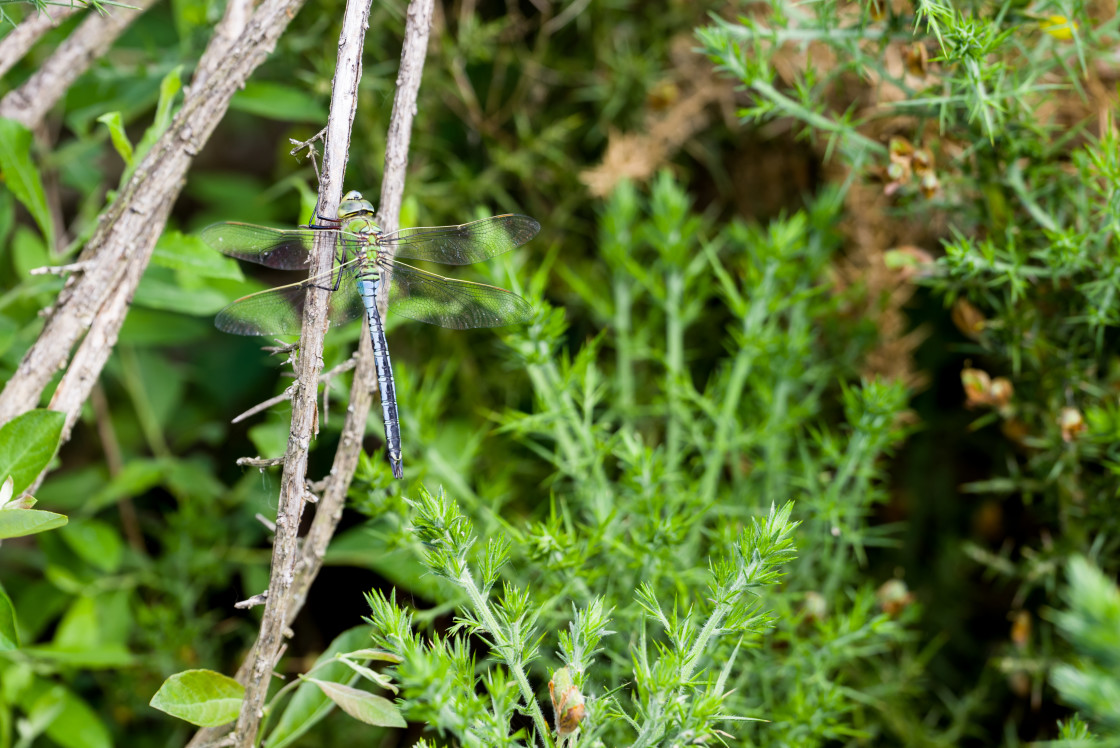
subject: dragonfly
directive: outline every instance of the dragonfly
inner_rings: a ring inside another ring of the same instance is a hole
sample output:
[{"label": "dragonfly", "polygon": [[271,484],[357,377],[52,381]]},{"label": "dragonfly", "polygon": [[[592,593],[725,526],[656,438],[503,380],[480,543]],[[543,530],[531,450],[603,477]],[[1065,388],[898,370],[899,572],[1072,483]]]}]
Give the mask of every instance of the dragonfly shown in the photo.
[{"label": "dragonfly", "polygon": [[236,222],[217,223],[202,230],[200,236],[208,245],[227,256],[282,270],[307,270],[316,237],[326,230],[336,235],[336,256],[332,269],[302,281],[250,294],[227,305],[215,318],[216,327],[228,333],[243,335],[299,334],[308,287],[331,289],[328,314],[331,327],[365,316],[369,327],[381,397],[388,459],[395,479],[403,478],[401,439],[393,373],[383,323],[376,303],[379,293],[387,286],[390,311],[412,319],[452,329],[488,328],[523,323],[533,316],[533,308],[522,296],[498,287],[443,277],[404,263],[400,259],[429,261],[450,265],[465,265],[487,260],[526,244],[539,232],[540,224],[526,215],[504,214],[453,226],[407,228],[384,233],[375,222],[372,204],[355,190],[344,195],[335,219],[322,219],[332,225],[310,225],[289,230]]}]

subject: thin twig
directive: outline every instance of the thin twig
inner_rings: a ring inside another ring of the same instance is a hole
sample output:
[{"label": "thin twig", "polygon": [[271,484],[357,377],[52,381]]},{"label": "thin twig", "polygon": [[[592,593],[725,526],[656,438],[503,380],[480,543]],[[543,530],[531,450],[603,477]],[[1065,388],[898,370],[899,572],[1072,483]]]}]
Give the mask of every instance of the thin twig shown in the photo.
[{"label": "thin twig", "polygon": [[[305,601],[309,589],[321,566],[327,547],[341,517],[347,493],[360,456],[362,440],[377,380],[369,334],[363,334],[360,339],[356,370],[353,379],[349,404],[339,443],[331,469],[323,482],[321,501],[303,544],[300,561],[292,587],[292,604],[289,621],[293,620]],[[408,10],[398,83],[388,134],[378,222],[384,230],[393,230],[399,227],[399,210],[402,203],[412,120],[415,111],[424,60],[426,54],[433,10],[433,0],[411,0]]]},{"label": "thin twig", "polygon": [[45,11],[41,11],[25,19],[0,41],[0,77],[4,76],[16,63],[25,56],[39,39],[51,29],[56,27],[72,14],[85,8],[85,5],[75,3],[70,5],[58,7],[49,14]]},{"label": "thin twig", "polygon": [[[292,587],[299,550],[298,531],[307,494],[305,485],[309,444],[317,423],[316,399],[326,329],[329,291],[312,286],[308,289],[300,341],[300,355],[297,361],[297,388],[292,398],[292,416],[277,513],[277,527],[272,556],[268,596],[257,640],[237,676],[245,688],[245,696],[235,729],[239,746],[250,748],[255,744],[272,671],[280,658],[284,632],[294,609]],[[362,65],[361,58],[369,12],[369,0],[348,0],[343,17],[324,151],[317,215],[336,215],[341,196]],[[335,255],[335,232],[318,232],[308,271],[312,277],[332,266]]]},{"label": "thin twig", "polygon": [[269,596],[269,590],[266,589],[262,592],[255,595],[245,600],[234,603],[234,607],[238,609],[249,609],[257,606],[266,604]]},{"label": "thin twig", "polygon": [[[247,418],[282,402],[289,400],[296,388],[295,383],[277,395],[259,403],[232,419],[230,423],[238,423]],[[319,382],[324,385],[323,405],[324,413],[327,413],[327,394],[332,380],[339,375],[355,368],[356,364],[356,355],[326,372],[320,373]]]},{"label": "thin twig", "polygon": [[206,86],[192,85],[170,127],[144,157],[114,203],[105,210],[79,261],[88,263],[84,273],[69,277],[42,331],[0,393],[0,424],[34,407],[53,375],[65,366],[70,352],[81,338],[82,343],[51,404],[67,413],[66,439],[115,342],[126,310],[193,157],[221,119],[234,93],[265,58],[304,0],[263,0],[238,41],[244,55],[229,55],[229,44],[222,44],[218,54],[213,43],[200,61],[195,77],[203,74],[209,81]]},{"label": "thin twig", "polygon": [[283,464],[283,458],[264,458],[258,457],[254,458],[246,457],[241,457],[236,460],[236,465],[244,467],[252,467],[262,469],[278,466]]},{"label": "thin twig", "polygon": [[44,266],[30,269],[29,274],[33,276],[40,275],[61,275],[70,273],[81,272],[90,266],[90,262],[86,261],[84,262],[78,262],[55,266]]},{"label": "thin twig", "polygon": [[[405,44],[403,48],[393,108],[387,135],[385,163],[377,222],[386,233],[397,231],[407,169],[411,132],[427,49],[433,10],[433,0],[412,0],[407,11]],[[379,311],[384,315],[383,299],[379,299]]]},{"label": "thin twig", "polygon": [[296,387],[294,383],[278,395],[261,402],[235,417],[230,422],[234,424],[241,422],[241,421],[273,406],[290,399]]},{"label": "thin twig", "polygon": [[308,150],[308,156],[313,166],[317,181],[321,181],[321,177],[317,160],[318,152],[313,144],[324,139],[327,130],[324,128],[315,135],[304,141],[298,141],[294,139],[289,139],[291,144],[295,146],[289,153],[294,157],[298,157],[299,151]]}]

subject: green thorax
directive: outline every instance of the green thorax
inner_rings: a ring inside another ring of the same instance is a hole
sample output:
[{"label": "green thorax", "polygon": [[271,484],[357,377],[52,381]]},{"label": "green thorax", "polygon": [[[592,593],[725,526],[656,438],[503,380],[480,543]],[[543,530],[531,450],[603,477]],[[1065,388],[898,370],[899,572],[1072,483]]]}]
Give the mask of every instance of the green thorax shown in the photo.
[{"label": "green thorax", "polygon": [[380,234],[380,228],[374,221],[374,210],[372,204],[357,191],[350,191],[344,195],[338,209],[338,217],[342,230],[356,234]]}]

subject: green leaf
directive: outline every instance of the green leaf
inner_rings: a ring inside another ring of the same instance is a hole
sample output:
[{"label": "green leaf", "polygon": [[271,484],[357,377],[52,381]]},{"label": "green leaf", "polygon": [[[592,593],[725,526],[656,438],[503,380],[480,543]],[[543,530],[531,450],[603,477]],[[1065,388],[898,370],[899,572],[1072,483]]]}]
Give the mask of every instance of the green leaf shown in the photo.
[{"label": "green leaf", "polygon": [[6,239],[15,225],[15,204],[10,192],[5,190],[0,189],[0,261],[2,261],[7,247]]},{"label": "green leaf", "polygon": [[[318,686],[305,680],[297,687],[291,699],[287,704],[276,726],[268,736],[267,745],[271,748],[283,748],[293,743],[330,712],[334,705]],[[344,664],[334,659],[336,655],[353,649],[368,641],[370,636],[370,626],[358,626],[344,632],[334,639],[326,650],[316,661],[311,670],[323,679],[338,682],[353,682],[357,678]]]},{"label": "green leaf", "polygon": [[155,143],[166,131],[170,125],[173,115],[173,106],[176,96],[182,88],[181,76],[182,65],[175,67],[165,75],[160,84],[160,93],[155,115],[152,125],[147,129],[142,137],[137,149],[137,158],[143,158]]},{"label": "green leaf", "polygon": [[76,597],[62,618],[55,633],[52,646],[60,649],[74,651],[96,647],[100,642],[100,628],[94,598],[87,594]]},{"label": "green leaf", "polygon": [[55,687],[51,693],[56,694],[61,690],[59,701],[61,708],[46,731],[48,737],[65,748],[112,748],[112,740],[108,730],[91,707],[78,696],[70,691]]},{"label": "green leaf", "polygon": [[403,661],[402,657],[387,651],[376,649],[365,648],[349,652],[346,656],[351,660],[364,659],[369,659],[386,662],[395,663],[399,663]]},{"label": "green leaf", "polygon": [[64,515],[46,511],[31,509],[6,509],[0,512],[0,539],[4,539],[25,536],[43,532],[67,525],[68,518]]},{"label": "green leaf", "polygon": [[278,420],[273,420],[250,428],[248,434],[250,439],[261,456],[274,457],[282,456],[286,451],[289,434],[289,425]]},{"label": "green leaf", "polygon": [[14,480],[14,490],[16,495],[26,490],[50,461],[57,449],[66,417],[60,412],[41,409],[35,409],[16,417],[0,428],[0,480],[10,475]]},{"label": "green leaf", "polygon": [[112,144],[129,169],[134,166],[134,153],[132,145],[124,129],[120,111],[113,111],[100,116],[96,119],[108,128]]},{"label": "green leaf", "polygon": [[115,528],[108,524],[94,519],[81,519],[71,523],[62,531],[61,537],[77,555],[89,564],[107,573],[115,573],[119,568],[123,552],[123,543]]},{"label": "green leaf", "polygon": [[25,646],[21,651],[36,659],[62,667],[92,670],[113,670],[137,665],[136,658],[124,647],[118,644],[100,644],[94,647],[75,650],[62,649],[52,646],[31,647]]},{"label": "green leaf", "polygon": [[268,118],[292,122],[304,122],[317,123],[326,118],[326,112],[319,99],[306,94],[303,90],[273,82],[249,82],[233,97],[229,108]]},{"label": "green leaf", "polygon": [[308,677],[309,682],[314,683],[346,713],[364,723],[377,726],[405,728],[407,724],[395,704],[384,698],[352,687]]},{"label": "green leaf", "polygon": [[211,334],[213,323],[209,320],[187,317],[181,314],[165,312],[133,306],[129,311],[119,337],[119,343],[140,346],[167,346],[195,342]]},{"label": "green leaf", "polygon": [[43,724],[48,737],[63,748],[112,748],[112,741],[108,731],[95,712],[76,694],[62,686],[37,677],[18,693],[16,702],[32,722]]},{"label": "green leaf", "polygon": [[240,281],[244,279],[241,269],[236,261],[215,251],[194,235],[190,235],[175,231],[166,231],[160,238],[154,250],[152,264],[175,270],[184,270],[205,278],[219,278]]},{"label": "green leaf", "polygon": [[0,118],[0,174],[9,190],[25,207],[37,223],[48,246],[55,246],[54,229],[40,175],[31,158],[31,132],[21,124],[13,120]]},{"label": "green leaf", "polygon": [[14,606],[1,585],[0,588],[0,652],[13,650],[20,646],[20,640],[18,627],[15,616]]},{"label": "green leaf", "polygon": [[13,263],[18,276],[25,279],[35,278],[29,274],[32,269],[53,264],[52,258],[42,238],[28,227],[22,225],[17,227],[13,235],[11,243]]},{"label": "green leaf", "polygon": [[189,670],[170,676],[161,686],[150,702],[150,706],[195,725],[205,727],[215,727],[229,723],[237,718],[244,696],[244,687],[234,679],[219,673],[207,670]]},{"label": "green leaf", "polygon": [[190,283],[190,278],[151,264],[144,274],[134,296],[134,304],[153,309],[173,311],[202,316],[211,316],[228,304],[230,300],[224,293],[214,287],[197,283]]}]

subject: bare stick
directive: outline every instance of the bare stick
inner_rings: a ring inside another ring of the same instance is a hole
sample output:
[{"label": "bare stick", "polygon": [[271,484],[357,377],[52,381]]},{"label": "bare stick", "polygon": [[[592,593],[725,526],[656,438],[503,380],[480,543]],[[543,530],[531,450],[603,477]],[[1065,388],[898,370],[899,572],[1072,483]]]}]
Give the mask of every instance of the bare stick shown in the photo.
[{"label": "bare stick", "polygon": [[[360,337],[357,367],[352,384],[350,402],[332,467],[324,482],[321,501],[303,545],[301,557],[292,588],[293,604],[291,622],[303,604],[312,582],[320,569],[327,547],[341,517],[347,491],[357,465],[372,399],[377,380],[369,334]],[[415,111],[423,64],[426,55],[433,8],[433,0],[412,0],[408,10],[398,83],[386,147],[385,167],[378,221],[383,229],[390,231],[399,227],[399,209],[402,202],[412,119]]]},{"label": "bare stick", "polygon": [[[376,381],[369,335],[362,335],[349,404],[339,446],[312,524],[304,543],[293,581],[287,592],[286,625],[290,625],[304,604],[308,590],[321,567],[326,549],[341,516],[347,491],[357,464]],[[407,89],[412,92],[403,95],[399,92],[394,104],[393,120],[399,126],[391,128],[386,153],[386,179],[383,184],[379,223],[395,227],[399,222],[399,207],[402,200],[411,118],[415,109],[420,76],[418,67],[405,77],[405,66],[422,65],[426,49],[432,9],[432,0],[413,0],[409,10],[402,57],[402,80],[414,81]],[[244,683],[255,663],[262,658],[263,637],[258,639],[237,674],[237,679]],[[195,748],[214,744],[218,734],[214,729],[198,731],[189,745]],[[391,214],[384,209],[386,203],[397,206]],[[242,741],[247,735],[239,729],[237,735]],[[398,166],[391,168],[387,164],[391,160]]]},{"label": "bare stick", "polygon": [[4,76],[34,45],[47,31],[58,26],[64,19],[87,6],[75,3],[71,5],[52,8],[50,12],[40,11],[24,20],[13,30],[0,41],[0,77]]},{"label": "bare stick", "polygon": [[278,466],[283,464],[283,458],[253,458],[243,457],[236,460],[236,465],[246,467],[253,467],[261,469]]},{"label": "bare stick", "polygon": [[[279,499],[276,533],[272,557],[269,590],[257,640],[237,676],[245,687],[245,697],[236,725],[237,745],[249,748],[255,744],[271,674],[281,654],[284,633],[292,610],[292,586],[298,554],[298,531],[307,492],[305,487],[308,449],[316,421],[316,399],[327,320],[328,291],[313,286],[308,289],[297,366],[297,387],[292,399],[292,418]],[[353,118],[357,108],[357,92],[361,74],[361,56],[369,11],[369,0],[349,0],[344,13],[323,158],[317,215],[336,215],[341,196]],[[318,232],[309,270],[312,277],[332,266],[335,255],[335,232]]]},{"label": "bare stick", "polygon": [[[238,423],[253,415],[290,399],[295,389],[294,385],[277,395],[259,403],[232,419],[230,423]],[[352,356],[350,359],[326,372],[320,374],[319,381],[325,385],[324,394],[333,378],[356,367],[356,356]]]},{"label": "bare stick", "polygon": [[42,66],[21,86],[0,99],[0,116],[18,121],[30,129],[34,129],[77,78],[86,71],[92,62],[103,54],[121,34],[155,0],[134,0],[139,9],[133,10],[118,7],[104,13],[91,13]]},{"label": "bare stick", "polygon": [[63,275],[65,274],[84,271],[91,264],[87,262],[77,262],[64,265],[53,266],[53,265],[44,266],[30,269],[29,274],[33,276],[38,275]]},{"label": "bare stick", "polygon": [[265,604],[269,596],[269,590],[266,590],[251,597],[243,601],[235,602],[234,607],[238,609],[246,609]]},{"label": "bare stick", "polygon": [[[402,203],[412,125],[416,110],[416,104],[427,49],[433,9],[433,0],[412,0],[407,11],[405,44],[403,48],[392,113],[388,131],[384,170],[378,217],[379,226],[387,233],[399,229],[399,214]],[[386,314],[387,295],[386,287],[378,301],[379,313]]]}]

